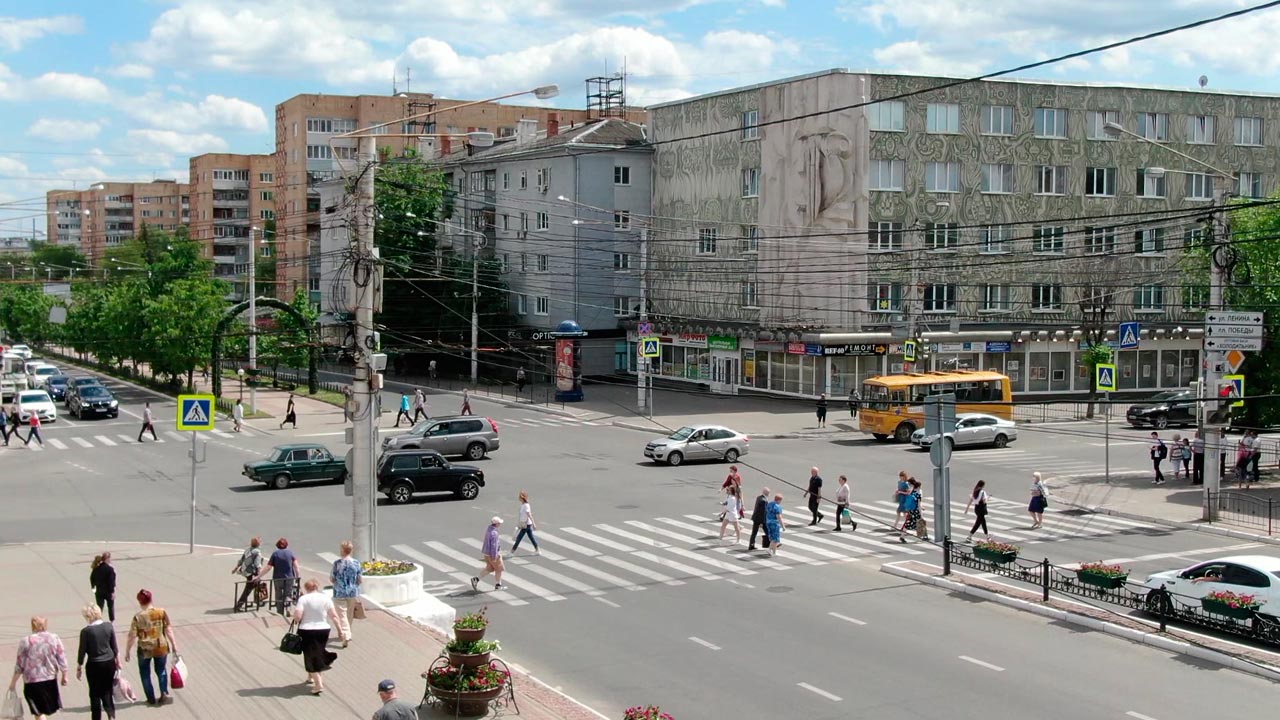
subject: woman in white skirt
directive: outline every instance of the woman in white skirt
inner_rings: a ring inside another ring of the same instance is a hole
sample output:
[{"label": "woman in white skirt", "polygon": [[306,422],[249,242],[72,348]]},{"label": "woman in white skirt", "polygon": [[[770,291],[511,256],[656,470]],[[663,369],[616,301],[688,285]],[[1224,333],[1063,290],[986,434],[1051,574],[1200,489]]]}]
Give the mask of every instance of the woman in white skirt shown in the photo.
[{"label": "woman in white skirt", "polygon": [[724,540],[727,528],[731,524],[735,531],[735,544],[740,543],[741,539],[741,529],[739,518],[741,501],[736,494],[733,487],[726,487],[725,492],[725,499],[720,503],[726,507],[721,519],[720,540]]}]

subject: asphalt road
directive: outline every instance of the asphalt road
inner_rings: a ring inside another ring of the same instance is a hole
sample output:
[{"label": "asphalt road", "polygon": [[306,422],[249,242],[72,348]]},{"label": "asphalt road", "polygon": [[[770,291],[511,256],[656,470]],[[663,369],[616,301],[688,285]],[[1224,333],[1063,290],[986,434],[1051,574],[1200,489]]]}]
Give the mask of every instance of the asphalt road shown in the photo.
[{"label": "asphalt road", "polygon": [[[431,497],[405,506],[379,505],[379,553],[425,564],[428,585],[461,611],[488,606],[505,655],[548,682],[615,717],[630,703],[659,702],[677,717],[1034,717],[1201,718],[1214,712],[1259,716],[1271,708],[1272,686],[1245,675],[1189,663],[1146,648],[910,584],[876,571],[883,562],[908,558],[939,561],[931,545],[897,543],[889,500],[898,468],[916,474],[930,490],[928,455],[854,436],[821,439],[755,440],[741,464],[749,498],[764,484],[783,492],[792,528],[774,560],[717,540],[718,489],[726,469],[721,463],[660,467],[643,461],[643,433],[474,400],[476,412],[494,418],[502,434],[502,449],[480,463],[489,483],[475,501]],[[174,433],[174,403],[110,380],[123,404],[120,420],[62,421],[44,427],[45,449],[0,448],[0,472],[10,501],[0,506],[0,541],[65,540],[187,540],[189,516],[189,435]],[[1219,554],[1272,551],[1225,538],[1103,517],[1051,512],[1044,531],[1030,531],[1025,509],[1030,472],[1086,471],[1103,466],[1101,440],[1091,425],[1029,427],[1010,449],[957,451],[952,465],[957,528],[969,485],[983,477],[995,499],[991,521],[995,535],[1020,543],[1025,557],[1049,556],[1056,563],[1123,558],[1136,574],[1185,565]],[[304,565],[319,574],[350,530],[351,506],[338,483],[273,491],[240,476],[240,467],[282,441],[321,441],[338,455],[347,449],[331,426],[320,433],[303,418],[299,430],[278,431],[273,420],[250,421],[246,434],[209,433],[207,463],[200,467],[197,542],[240,547],[251,535],[288,537]],[[473,594],[465,581],[478,567],[479,542],[490,515],[505,516],[504,548],[509,548],[521,488],[531,494],[544,554],[510,560],[507,592]],[[817,531],[807,526],[800,489],[812,464],[820,467],[831,489],[838,473],[850,476],[859,532],[831,533],[832,513]],[[1145,470],[1144,432],[1114,428],[1112,470]],[[143,400],[152,399],[161,441],[136,443]],[[456,397],[433,396],[433,413],[453,412]]]}]

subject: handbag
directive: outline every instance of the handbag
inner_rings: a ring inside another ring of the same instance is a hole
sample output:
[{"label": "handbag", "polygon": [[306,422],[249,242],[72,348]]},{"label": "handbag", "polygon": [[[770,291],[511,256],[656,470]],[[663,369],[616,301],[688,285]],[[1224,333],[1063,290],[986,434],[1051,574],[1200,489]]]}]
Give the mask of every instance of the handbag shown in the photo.
[{"label": "handbag", "polygon": [[262,581],[258,581],[254,590],[255,601],[259,604],[264,604],[268,602],[270,597],[270,590],[266,583]]},{"label": "handbag", "polygon": [[352,606],[352,619],[361,620],[367,619],[366,610],[361,599],[356,598]]},{"label": "handbag", "polygon": [[303,653],[303,642],[301,636],[294,632],[298,623],[295,622],[290,624],[289,629],[282,638],[279,645],[279,650],[288,654],[299,655]]},{"label": "handbag", "polygon": [[170,686],[175,689],[184,689],[188,676],[187,667],[181,656],[178,655],[175,663],[170,669]]},{"label": "handbag", "polygon": [[24,715],[24,709],[22,700],[15,690],[9,690],[4,700],[4,704],[0,709],[0,718],[7,720],[21,720]]},{"label": "handbag", "polygon": [[137,696],[128,680],[121,675],[120,670],[117,669],[114,676],[113,683],[113,691],[114,697],[117,702],[137,702]]}]

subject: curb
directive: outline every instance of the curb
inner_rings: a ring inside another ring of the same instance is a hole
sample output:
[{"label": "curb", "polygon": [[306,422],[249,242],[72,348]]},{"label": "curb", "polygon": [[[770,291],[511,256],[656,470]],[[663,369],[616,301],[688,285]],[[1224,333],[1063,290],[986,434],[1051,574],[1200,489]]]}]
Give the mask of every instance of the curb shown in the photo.
[{"label": "curb", "polygon": [[1139,521],[1164,525],[1172,528],[1252,541],[1280,547],[1280,538],[1264,535],[1198,522],[1186,522],[1115,510],[1099,506],[1091,506],[1074,503],[1059,499],[1061,504],[1074,509],[1092,513]]},{"label": "curb", "polygon": [[1155,633],[1145,632],[1109,623],[1089,617],[1041,605],[938,577],[929,575],[890,564],[880,566],[881,572],[974,597],[1055,620],[1068,623],[1146,645],[1175,654],[1192,657],[1275,682],[1280,682],[1280,669],[1245,661],[1228,654],[1178,641]]},{"label": "curb", "polygon": [[[522,408],[542,413],[578,419],[578,414],[572,411],[558,408],[554,408],[497,397],[488,394],[472,392],[470,397],[475,400],[481,400],[508,407]],[[411,391],[419,386],[397,380],[386,380],[382,389],[387,390],[394,386]],[[425,393],[433,395],[446,394],[460,397],[463,392],[438,388],[423,387]]]},{"label": "curb", "polygon": [[[839,433],[816,434],[794,433],[763,433],[743,432],[743,434],[753,438],[764,439],[793,439],[834,437]],[[669,432],[669,428],[661,427],[651,427],[625,421],[612,421],[611,426],[649,433],[662,433]]]}]

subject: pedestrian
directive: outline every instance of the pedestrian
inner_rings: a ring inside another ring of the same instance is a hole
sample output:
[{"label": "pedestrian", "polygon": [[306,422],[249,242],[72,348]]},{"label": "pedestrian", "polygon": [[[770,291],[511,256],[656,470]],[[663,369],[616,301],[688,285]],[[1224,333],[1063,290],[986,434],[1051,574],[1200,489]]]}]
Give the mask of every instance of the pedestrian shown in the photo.
[{"label": "pedestrian", "polygon": [[1033,472],[1033,484],[1030,490],[1031,496],[1028,511],[1033,521],[1033,526],[1029,529],[1039,529],[1043,523],[1043,514],[1048,505],[1048,492],[1047,487],[1044,483],[1040,472]]},{"label": "pedestrian", "polygon": [[145,402],[143,410],[143,423],[138,436],[138,441],[140,444],[143,440],[143,435],[149,431],[153,437],[153,441],[158,440],[154,426],[154,417],[149,402]]},{"label": "pedestrian", "polygon": [[533,517],[527,492],[520,490],[519,497],[520,505],[518,523],[518,531],[509,555],[514,556],[522,539],[528,537],[533,546],[536,555],[541,555],[537,540],[533,531],[537,528]]},{"label": "pedestrian", "polygon": [[27,437],[24,441],[24,446],[28,446],[32,438],[36,439],[41,447],[43,447],[43,441],[39,432],[41,426],[41,422],[38,413],[33,410],[30,415],[28,420],[29,428],[29,432]]},{"label": "pedestrian", "polygon": [[23,696],[32,715],[38,720],[56,713],[62,708],[58,680],[60,674],[62,687],[68,683],[68,667],[65,654],[65,648],[60,638],[47,630],[48,622],[45,617],[35,616],[30,619],[31,634],[19,641],[14,673],[8,687],[9,692],[15,692],[18,679],[23,679]]},{"label": "pedestrian", "polygon": [[429,363],[429,375],[432,380],[435,380],[437,377],[437,362],[434,358]]},{"label": "pedestrian", "polygon": [[[141,609],[133,618],[127,640],[124,661],[129,661],[135,642],[138,648],[138,663],[141,681],[148,705],[164,705],[170,701],[169,688],[169,675],[166,668],[169,653],[178,654],[176,643],[170,618],[165,610],[153,606],[153,594],[143,588],[135,596]],[[157,676],[160,694],[157,699],[151,676],[152,668]]]},{"label": "pedestrian", "polygon": [[[731,487],[738,501],[739,519],[744,518],[744,512],[741,487],[742,481],[737,465],[731,465],[727,476],[722,485],[721,490]],[[722,512],[721,519],[725,516]]]},{"label": "pedestrian", "polygon": [[116,636],[112,624],[103,620],[101,608],[90,603],[82,608],[82,615],[87,625],[80,630],[77,657],[76,680],[87,679],[92,720],[101,720],[104,710],[108,718],[114,720],[116,714],[113,691],[115,673],[121,666]]},{"label": "pedestrian", "polygon": [[[1251,471],[1251,482],[1259,482],[1260,478],[1260,471],[1259,467],[1262,454],[1262,443],[1257,430],[1248,431],[1250,453],[1249,460],[1249,464]],[[1246,488],[1248,488],[1250,481],[1246,480]]]},{"label": "pedestrian", "polygon": [[209,381],[209,369],[207,365],[202,365],[201,372],[202,380]]},{"label": "pedestrian", "polygon": [[762,548],[770,548],[770,539],[766,525],[767,519],[767,510],[770,490],[765,486],[755,500],[752,518],[752,529],[749,541],[748,551],[755,550],[757,534],[761,529],[765,529],[762,539]]},{"label": "pedestrian", "polygon": [[812,520],[808,526],[814,526],[819,524],[825,516],[820,512],[821,490],[823,481],[819,474],[819,467],[812,467],[807,489],[805,494],[808,498],[808,506],[812,515]]},{"label": "pedestrian", "polygon": [[345,384],[341,389],[344,397],[343,408],[344,421],[350,421],[353,417],[353,391],[351,387]]},{"label": "pedestrian", "polygon": [[516,376],[517,394],[521,395],[526,384],[526,376],[524,368],[522,367],[517,369]]},{"label": "pedestrian", "polygon": [[835,499],[837,506],[836,524],[835,531],[842,531],[842,521],[847,520],[850,526],[850,531],[856,531],[857,527],[857,522],[853,520],[848,508],[850,491],[846,475],[841,475],[837,478],[839,484],[836,493]]},{"label": "pedestrian", "polygon": [[1184,479],[1190,481],[1192,477],[1193,448],[1190,438],[1182,438],[1181,443],[1181,456]]},{"label": "pedestrian", "polygon": [[[326,645],[333,625],[340,625],[333,602],[327,594],[320,592],[319,582],[309,578],[304,585],[305,593],[299,599],[293,611],[293,622],[297,623],[297,631],[302,641],[302,656],[308,677],[305,683],[312,685],[311,694],[320,695],[323,691],[323,675],[337,658],[337,654],[327,650]],[[340,628],[339,635],[345,644],[345,637]]]},{"label": "pedestrian", "polygon": [[1192,445],[1193,468],[1192,485],[1203,485],[1204,481],[1205,447],[1205,443],[1201,432],[1197,430]]},{"label": "pedestrian", "polygon": [[910,488],[906,503],[905,514],[905,520],[899,534],[899,543],[907,544],[906,535],[907,531],[912,531],[921,539],[925,538],[926,527],[921,510],[922,496],[920,483],[911,476],[907,481]]},{"label": "pedestrian", "polygon": [[1248,467],[1251,451],[1247,430],[1237,442],[1236,447],[1235,476],[1238,487],[1242,486],[1248,476]]},{"label": "pedestrian", "polygon": [[773,496],[773,501],[768,503],[766,507],[766,521],[767,541],[764,546],[769,548],[771,557],[775,555],[781,546],[781,534],[786,528],[783,516],[782,502],[783,496],[779,493]]},{"label": "pedestrian", "polygon": [[469,388],[464,388],[462,394],[462,405],[459,415],[471,415],[472,413],[470,402]]},{"label": "pedestrian", "polygon": [[288,549],[288,542],[286,538],[280,537],[276,544],[276,548],[255,580],[261,580],[269,568],[272,573],[272,583],[275,596],[275,611],[282,615],[286,615],[286,608],[294,602],[298,593],[298,579],[300,574],[297,560],[292,551]]},{"label": "pedestrian", "polygon": [[1181,464],[1181,435],[1178,433],[1174,433],[1170,441],[1170,458],[1171,466],[1174,472],[1174,480],[1179,479],[1179,472]]},{"label": "pedestrian", "polygon": [[973,536],[980,527],[985,535],[989,540],[990,536],[987,524],[988,504],[989,496],[985,489],[985,480],[979,480],[972,490],[970,499],[963,514],[967,514],[971,506],[975,514],[975,521],[968,536],[968,541],[972,544]]},{"label": "pedestrian", "polygon": [[502,575],[505,569],[501,553],[499,528],[503,521],[501,517],[494,515],[486,531],[482,546],[482,553],[485,564],[483,571],[477,576],[472,577],[470,581],[473,591],[478,591],[478,582],[492,571],[495,578],[495,591],[504,589],[502,582]]},{"label": "pedestrian", "polygon": [[417,707],[398,698],[396,683],[390,679],[385,679],[378,684],[378,694],[384,705],[372,715],[372,720],[418,720],[418,714]]},{"label": "pedestrian", "polygon": [[720,534],[719,538],[722,542],[727,528],[731,523],[735,531],[735,544],[739,544],[741,539],[740,512],[740,501],[733,488],[729,487],[724,489],[725,497],[721,504],[725,506],[725,510],[721,515]]},{"label": "pedestrian", "polygon": [[350,541],[343,541],[340,545],[340,557],[334,561],[330,574],[330,578],[333,588],[333,601],[336,611],[337,622],[342,640],[342,647],[346,648],[352,638],[351,623],[355,607],[360,601],[360,588],[362,584],[363,569],[362,563],[353,557],[354,544]]},{"label": "pedestrian", "polygon": [[[4,446],[8,446],[10,437],[9,426],[9,413],[0,405],[0,438],[2,438]],[[16,425],[14,429],[16,432]]]},{"label": "pedestrian", "polygon": [[414,409],[412,423],[416,424],[420,416],[424,419],[429,419],[425,394],[422,388],[415,388],[414,394],[413,411]]},{"label": "pedestrian", "polygon": [[1152,431],[1150,435],[1151,441],[1149,451],[1150,457],[1152,461],[1155,476],[1151,484],[1161,485],[1166,482],[1161,469],[1161,463],[1168,457],[1168,448],[1157,432]]},{"label": "pedestrian", "polygon": [[848,405],[851,418],[857,418],[859,407],[861,399],[859,392],[855,389],[849,394]]},{"label": "pedestrian", "polygon": [[261,542],[261,537],[252,537],[248,548],[244,550],[231,573],[245,578],[244,587],[233,608],[233,612],[241,612],[247,610],[250,595],[256,590],[259,584],[257,578],[262,569],[263,560],[260,548]]},{"label": "pedestrian", "polygon": [[893,498],[897,505],[897,511],[895,517],[895,526],[905,521],[906,506],[908,498],[910,494],[910,485],[908,481],[908,474],[904,471],[900,471],[898,475],[898,479]]},{"label": "pedestrian", "polygon": [[244,421],[244,410],[242,400],[238,399],[237,400],[233,408],[233,426],[234,432],[241,433]]},{"label": "pedestrian", "polygon": [[816,403],[816,414],[819,428],[825,427],[828,405],[827,397],[825,393],[821,393]]},{"label": "pedestrian", "polygon": [[407,393],[402,392],[400,398],[399,409],[395,421],[395,427],[399,428],[402,416],[412,427],[413,420],[410,414],[410,401]]},{"label": "pedestrian", "polygon": [[279,427],[282,431],[284,424],[292,424],[293,429],[297,429],[297,421],[295,401],[292,391],[288,396],[285,416]]},{"label": "pedestrian", "polygon": [[96,556],[91,564],[90,583],[91,587],[94,591],[95,600],[99,608],[106,611],[111,622],[115,622],[114,605],[114,595],[117,583],[116,571],[111,564],[111,553],[108,551]]}]

